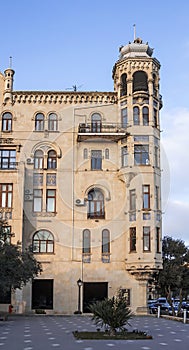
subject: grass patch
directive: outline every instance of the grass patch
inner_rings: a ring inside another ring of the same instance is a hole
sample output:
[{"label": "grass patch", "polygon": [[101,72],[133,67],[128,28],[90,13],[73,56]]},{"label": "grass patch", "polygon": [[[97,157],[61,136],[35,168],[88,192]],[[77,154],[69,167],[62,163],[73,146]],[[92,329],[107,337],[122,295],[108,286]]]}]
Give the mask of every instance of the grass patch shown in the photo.
[{"label": "grass patch", "polygon": [[110,340],[108,339],[115,340],[135,340],[148,339],[152,339],[152,336],[147,334],[147,333],[141,331],[125,332],[118,332],[114,335],[111,335],[107,332],[101,331],[93,332],[87,331],[89,332],[84,332],[74,331],[73,334],[76,339],[80,339],[85,340],[83,339],[100,340]]}]

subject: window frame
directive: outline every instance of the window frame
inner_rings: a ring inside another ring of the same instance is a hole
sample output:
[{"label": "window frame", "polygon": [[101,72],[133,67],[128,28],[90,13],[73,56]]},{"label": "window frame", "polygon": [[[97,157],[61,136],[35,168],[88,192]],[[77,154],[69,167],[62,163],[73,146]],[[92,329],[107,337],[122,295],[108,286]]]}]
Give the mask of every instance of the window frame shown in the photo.
[{"label": "window frame", "polygon": [[130,237],[130,253],[135,252],[136,252],[136,227],[130,227],[129,231]]},{"label": "window frame", "polygon": [[149,145],[145,144],[135,144],[134,147],[134,164],[137,165],[149,165]]},{"label": "window frame", "polygon": [[143,226],[143,252],[150,252],[151,250],[151,233],[150,226]]},{"label": "window frame", "polygon": [[138,106],[134,106],[133,109],[133,125],[138,126],[136,125],[140,125],[140,110]]},{"label": "window frame", "polygon": [[48,131],[50,131],[54,132],[58,131],[58,118],[56,113],[50,113],[48,116]]},{"label": "window frame", "polygon": [[[57,154],[55,150],[49,150],[47,154],[47,169],[57,169]],[[51,157],[50,155],[51,153]]]},{"label": "window frame", "polygon": [[[54,254],[54,238],[53,234],[50,231],[46,230],[37,230],[39,231],[35,232],[32,238],[32,250],[34,254]],[[40,236],[39,237],[40,233],[42,234],[42,232],[44,232],[48,234],[48,235],[47,239],[43,239],[39,238]],[[35,241],[40,243],[36,246],[38,247],[38,251],[34,250],[34,243]],[[38,238],[39,239],[35,239],[35,235],[36,236],[39,236]],[[45,251],[43,251],[42,247],[44,248],[45,245]],[[50,249],[49,251],[49,247],[52,247],[53,249]],[[49,239],[50,236],[53,239]],[[46,242],[46,244],[43,243]]]},{"label": "window frame", "polygon": [[[88,194],[88,203],[87,218],[90,219],[104,219],[105,217],[105,209],[104,200],[104,196],[103,192],[99,189],[97,189],[93,188]],[[100,199],[99,196],[102,196]]]},{"label": "window frame", "polygon": [[[48,189],[50,188],[46,189],[46,212],[52,213],[56,213],[56,189]],[[53,208],[53,210],[49,210],[52,206]],[[51,195],[50,193],[51,191]],[[52,193],[53,191],[53,195]]]},{"label": "window frame", "polygon": [[[3,170],[12,170],[16,169],[16,150],[14,149],[9,149],[1,148],[0,151],[0,169]],[[10,154],[14,152],[14,156],[13,154]],[[6,153],[6,152],[8,152],[7,156]],[[4,165],[7,165],[5,168]],[[5,161],[6,159],[6,163]]]},{"label": "window frame", "polygon": [[[34,189],[33,192],[33,212],[35,213],[42,212],[43,208],[43,189]],[[39,208],[39,210],[35,210],[37,209]]]},{"label": "window frame", "polygon": [[146,106],[145,105],[142,109],[142,115],[143,125],[145,126],[149,126],[149,108]]},{"label": "window frame", "polygon": [[34,169],[44,169],[44,152],[41,150],[39,149],[35,151],[34,156]]},{"label": "window frame", "polygon": [[45,117],[43,113],[37,113],[35,116],[35,131],[40,132],[40,131],[44,131]]},{"label": "window frame", "polygon": [[102,170],[102,150],[91,150],[91,170],[93,171],[98,170],[96,171],[101,170]]},{"label": "window frame", "polygon": [[[0,208],[6,208],[10,209],[12,208],[13,200],[13,184],[11,183],[0,183]],[[5,189],[2,188],[5,186]]]},{"label": "window frame", "polygon": [[142,185],[142,201],[143,199],[142,208],[144,210],[150,210],[150,185],[148,184],[144,184],[146,185]]},{"label": "window frame", "polygon": [[136,189],[131,189],[129,192],[129,205],[130,211],[136,211]]},{"label": "window frame", "polygon": [[11,132],[12,130],[12,124],[13,118],[11,113],[9,112],[5,112],[4,114],[3,112],[2,119],[2,132]]}]

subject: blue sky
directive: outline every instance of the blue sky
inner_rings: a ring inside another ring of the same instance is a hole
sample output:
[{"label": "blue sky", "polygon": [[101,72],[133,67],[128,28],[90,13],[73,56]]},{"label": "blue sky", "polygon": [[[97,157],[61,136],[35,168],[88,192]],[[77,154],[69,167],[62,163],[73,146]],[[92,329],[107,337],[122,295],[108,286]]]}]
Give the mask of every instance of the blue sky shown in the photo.
[{"label": "blue sky", "polygon": [[81,86],[81,90],[88,91],[113,91],[112,68],[119,55],[119,47],[133,40],[133,24],[136,24],[136,36],[140,37],[154,49],[154,55],[161,63],[161,72],[160,91],[163,97],[164,106],[161,112],[162,145],[163,209],[163,234],[183,239],[189,245],[189,183],[188,179],[189,165],[189,139],[188,135],[189,125],[189,18],[189,2],[185,0],[173,2],[169,0],[160,0],[156,3],[149,0],[131,2],[127,0],[79,0],[66,1],[62,0],[0,0],[0,31],[1,35],[0,56],[0,71],[3,72],[9,65],[9,57],[13,56],[13,67],[15,71],[14,90],[64,90],[74,85]]}]

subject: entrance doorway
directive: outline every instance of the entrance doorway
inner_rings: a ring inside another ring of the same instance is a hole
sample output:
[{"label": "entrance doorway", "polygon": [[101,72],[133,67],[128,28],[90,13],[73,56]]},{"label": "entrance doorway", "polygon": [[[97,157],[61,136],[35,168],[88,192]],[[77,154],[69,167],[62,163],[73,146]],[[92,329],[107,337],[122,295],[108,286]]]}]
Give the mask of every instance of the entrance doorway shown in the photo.
[{"label": "entrance doorway", "polygon": [[49,279],[43,279],[41,280],[33,280],[32,287],[32,309],[53,309],[53,280]]},{"label": "entrance doorway", "polygon": [[84,282],[83,289],[83,312],[86,313],[90,312],[89,307],[90,304],[94,302],[103,300],[108,297],[108,282]]}]

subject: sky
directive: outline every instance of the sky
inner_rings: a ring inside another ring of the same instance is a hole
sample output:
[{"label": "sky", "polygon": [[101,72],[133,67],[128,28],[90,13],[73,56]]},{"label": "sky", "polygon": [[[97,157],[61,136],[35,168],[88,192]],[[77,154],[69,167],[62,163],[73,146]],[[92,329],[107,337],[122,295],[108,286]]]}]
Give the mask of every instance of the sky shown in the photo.
[{"label": "sky", "polygon": [[12,66],[15,71],[14,90],[51,90],[56,91],[69,89],[76,85],[80,91],[113,91],[112,69],[119,56],[119,47],[133,41],[134,35],[133,25],[136,24],[136,36],[142,38],[143,42],[147,42],[154,50],[153,56],[161,62],[160,81],[160,92],[163,98],[163,107],[160,114],[161,122],[161,144],[162,148],[161,165],[162,171],[163,235],[171,236],[176,239],[181,239],[189,245],[189,116],[189,0],[174,1],[170,0],[160,0],[156,2],[149,0],[137,0],[133,1],[125,0],[74,0],[70,1],[64,0],[0,0],[0,71],[3,72],[9,65],[9,57],[12,56]]}]

